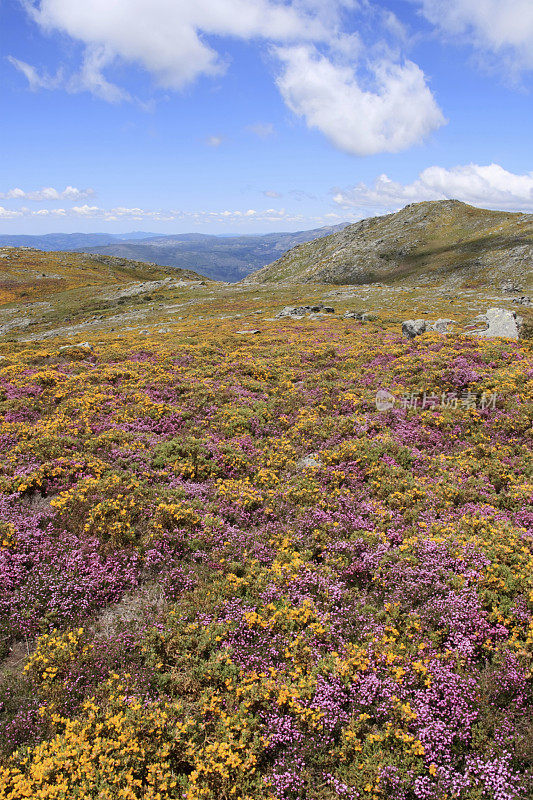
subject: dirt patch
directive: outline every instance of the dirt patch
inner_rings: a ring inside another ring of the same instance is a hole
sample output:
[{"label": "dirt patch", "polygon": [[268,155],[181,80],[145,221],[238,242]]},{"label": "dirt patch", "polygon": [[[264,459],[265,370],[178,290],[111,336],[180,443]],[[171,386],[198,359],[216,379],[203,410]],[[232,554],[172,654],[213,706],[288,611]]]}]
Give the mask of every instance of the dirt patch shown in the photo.
[{"label": "dirt patch", "polygon": [[132,624],[136,624],[140,627],[152,624],[157,617],[164,603],[164,599],[160,585],[156,583],[150,583],[142,586],[124,595],[121,600],[116,603],[108,605],[91,621],[90,626],[97,638],[103,636],[108,637],[126,627],[131,628]]},{"label": "dirt patch", "polygon": [[30,494],[25,495],[20,498],[20,502],[23,507],[35,512],[47,513],[51,511],[51,498],[42,496],[39,492],[33,492]]},{"label": "dirt patch", "polygon": [[11,675],[21,674],[25,663],[28,657],[31,653],[34,647],[34,641],[17,641],[12,646],[9,653],[4,659],[0,661],[0,679],[10,674]]}]

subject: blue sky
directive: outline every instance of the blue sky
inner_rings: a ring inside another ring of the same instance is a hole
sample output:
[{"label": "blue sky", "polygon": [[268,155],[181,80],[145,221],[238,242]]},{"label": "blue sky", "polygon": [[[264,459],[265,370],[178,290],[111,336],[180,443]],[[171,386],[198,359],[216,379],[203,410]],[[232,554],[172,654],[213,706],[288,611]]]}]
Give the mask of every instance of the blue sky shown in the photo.
[{"label": "blue sky", "polygon": [[532,134],[533,12],[532,0],[284,0],[27,0],[0,0],[1,32],[0,84],[2,92],[0,210],[0,233],[42,233],[55,231],[262,232],[312,228],[398,209],[409,202],[454,197],[479,206],[533,212]]}]

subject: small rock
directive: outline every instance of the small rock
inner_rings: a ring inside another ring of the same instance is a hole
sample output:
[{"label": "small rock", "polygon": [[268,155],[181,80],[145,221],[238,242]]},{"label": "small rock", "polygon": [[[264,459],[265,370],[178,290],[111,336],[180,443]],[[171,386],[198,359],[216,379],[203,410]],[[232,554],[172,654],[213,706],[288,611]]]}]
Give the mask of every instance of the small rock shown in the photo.
[{"label": "small rock", "polygon": [[513,298],[512,302],[518,304],[529,306],[533,303],[531,303],[531,298],[528,296],[522,296],[518,298]]},{"label": "small rock", "polygon": [[314,467],[319,467],[320,463],[316,457],[319,454],[315,453],[301,458],[296,462],[296,467],[299,469]]},{"label": "small rock", "polygon": [[251,329],[247,330],[242,330],[236,331],[236,334],[240,334],[244,335],[249,334],[259,334],[261,330],[257,329]]},{"label": "small rock", "polygon": [[81,349],[86,350],[92,352],[93,348],[87,341],[82,343],[75,343],[64,345],[59,348],[60,351],[64,351],[72,349]]},{"label": "small rock", "polygon": [[501,286],[501,290],[506,293],[513,293],[522,291],[522,287],[521,287],[509,280],[502,282]]},{"label": "small rock", "polygon": [[59,354],[75,360],[83,359],[89,356],[93,353],[93,347],[87,341],[82,343],[75,343],[64,345],[59,348]]},{"label": "small rock", "polygon": [[412,339],[419,335],[423,334],[426,331],[427,327],[426,321],[421,319],[416,320],[407,320],[402,323],[402,335],[408,339]]},{"label": "small rock", "polygon": [[455,323],[455,320],[447,318],[440,318],[434,322],[429,325],[429,329],[441,333],[448,333],[448,326],[453,323]]}]

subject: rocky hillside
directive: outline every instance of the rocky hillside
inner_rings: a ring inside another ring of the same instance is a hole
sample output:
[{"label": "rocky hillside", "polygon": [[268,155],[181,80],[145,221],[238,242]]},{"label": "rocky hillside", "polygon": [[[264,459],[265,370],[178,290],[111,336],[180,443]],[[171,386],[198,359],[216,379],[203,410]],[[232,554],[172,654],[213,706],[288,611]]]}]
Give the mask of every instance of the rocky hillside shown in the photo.
[{"label": "rocky hillside", "polygon": [[521,289],[530,285],[533,261],[533,215],[495,211],[476,208],[455,200],[411,204],[394,214],[365,219],[329,236],[295,247],[279,259],[248,277],[245,283],[306,283],[313,282],[339,284],[404,283],[408,285],[442,284],[448,288],[488,286],[498,286],[507,281]]}]

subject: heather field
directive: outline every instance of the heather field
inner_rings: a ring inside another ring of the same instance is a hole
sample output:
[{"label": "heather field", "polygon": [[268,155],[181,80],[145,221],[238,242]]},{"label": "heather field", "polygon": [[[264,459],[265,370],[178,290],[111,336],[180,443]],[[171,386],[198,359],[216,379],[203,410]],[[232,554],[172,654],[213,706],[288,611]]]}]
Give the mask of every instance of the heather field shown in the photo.
[{"label": "heather field", "polygon": [[[2,342],[0,368],[0,799],[50,800],[526,800],[533,792],[533,594],[531,417],[533,361],[529,342],[431,333],[406,341],[396,325],[341,321],[336,314],[317,321],[259,321],[260,334],[237,334],[244,321],[188,319],[161,332],[100,330],[89,348],[61,350],[62,338]],[[388,391],[386,406],[375,407],[377,390]]]}]

